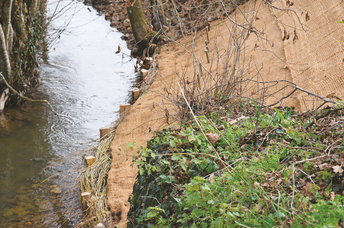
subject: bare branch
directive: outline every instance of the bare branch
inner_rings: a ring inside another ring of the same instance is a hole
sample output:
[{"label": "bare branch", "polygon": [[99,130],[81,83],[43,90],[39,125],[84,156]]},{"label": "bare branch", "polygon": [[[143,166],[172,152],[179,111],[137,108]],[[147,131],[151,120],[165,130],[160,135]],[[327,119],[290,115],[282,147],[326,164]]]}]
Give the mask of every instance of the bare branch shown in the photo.
[{"label": "bare branch", "polygon": [[59,115],[54,109],[50,103],[49,101],[45,100],[34,100],[29,98],[22,95],[17,91],[10,85],[2,74],[1,72],[0,75],[0,76],[3,80],[8,88],[17,95],[23,99],[33,102],[35,102],[44,103],[48,105],[51,110],[55,115]]}]

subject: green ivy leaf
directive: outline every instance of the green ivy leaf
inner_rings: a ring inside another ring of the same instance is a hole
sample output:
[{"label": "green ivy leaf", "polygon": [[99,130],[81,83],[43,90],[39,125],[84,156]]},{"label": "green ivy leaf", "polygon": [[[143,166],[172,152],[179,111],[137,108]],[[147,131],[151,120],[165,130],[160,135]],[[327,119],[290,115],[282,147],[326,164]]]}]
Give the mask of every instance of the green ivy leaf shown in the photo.
[{"label": "green ivy leaf", "polygon": [[285,113],[284,116],[285,119],[289,119],[291,116],[291,111],[289,111]]},{"label": "green ivy leaf", "polygon": [[279,218],[283,218],[287,216],[283,213],[284,212],[279,211],[276,211],[273,215],[273,216]]},{"label": "green ivy leaf", "polygon": [[144,173],[144,170],[141,166],[139,169],[139,170],[141,177]]},{"label": "green ivy leaf", "polygon": [[281,112],[280,113],[278,109],[274,108],[275,111],[278,116],[280,121],[283,121],[284,119],[284,117],[282,113]]},{"label": "green ivy leaf", "polygon": [[260,123],[261,128],[265,128],[268,124],[269,123],[265,120],[262,120]]},{"label": "green ivy leaf", "polygon": [[180,157],[178,155],[174,154],[172,157],[172,160],[176,161],[180,160]]},{"label": "green ivy leaf", "polygon": [[166,165],[170,165],[170,162],[164,159],[163,158],[162,163]]},{"label": "green ivy leaf", "polygon": [[281,134],[285,134],[286,133],[284,129],[276,129],[276,133]]},{"label": "green ivy leaf", "polygon": [[179,198],[174,198],[174,200],[179,204],[177,205],[181,205],[182,204],[182,200]]},{"label": "green ivy leaf", "polygon": [[194,183],[196,184],[190,184],[188,187],[188,191],[195,191],[199,190],[199,186],[200,187],[198,183]]},{"label": "green ivy leaf", "polygon": [[187,171],[187,167],[185,163],[182,163],[180,164],[183,170],[186,171]]},{"label": "green ivy leaf", "polygon": [[157,213],[154,211],[150,211],[152,212],[148,212],[147,215],[147,219],[146,220],[152,219],[153,218],[157,216]]},{"label": "green ivy leaf", "polygon": [[201,189],[202,187],[202,190],[211,191],[208,185],[207,184],[203,184],[205,185],[202,185]]},{"label": "green ivy leaf", "polygon": [[129,150],[133,150],[133,148],[135,145],[135,143],[134,142],[130,142],[126,145],[131,149]]}]

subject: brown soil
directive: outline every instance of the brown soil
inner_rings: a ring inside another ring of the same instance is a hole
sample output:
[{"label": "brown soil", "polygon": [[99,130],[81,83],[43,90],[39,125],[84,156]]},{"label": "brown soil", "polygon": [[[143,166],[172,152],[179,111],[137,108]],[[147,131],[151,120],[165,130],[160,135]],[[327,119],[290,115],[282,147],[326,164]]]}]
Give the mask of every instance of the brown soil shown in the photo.
[{"label": "brown soil", "polygon": [[[297,18],[291,13],[274,11],[283,23],[296,27],[297,29],[276,23],[268,6],[264,3],[258,3],[256,7],[258,14],[252,14],[252,1],[248,2],[245,7],[248,12],[246,17],[257,17],[253,24],[257,28],[263,30],[269,40],[273,42],[272,48],[265,43],[259,43],[253,33],[247,38],[246,47],[247,71],[248,75],[256,75],[259,69],[259,79],[265,81],[270,80],[285,79],[295,82],[301,87],[325,97],[334,97],[344,98],[343,53],[344,25],[336,23],[344,16],[344,3],[340,0],[327,1],[317,0],[310,1],[295,1],[291,8],[297,10],[301,21],[307,29],[307,33],[300,28]],[[128,202],[136,176],[137,168],[131,163],[131,155],[136,154],[129,151],[127,156],[124,152],[122,147],[128,143],[134,141],[144,146],[156,130],[174,122],[175,109],[166,96],[161,96],[170,93],[177,93],[178,74],[188,78],[193,78],[193,59],[184,49],[173,43],[165,44],[156,58],[159,72],[154,74],[155,80],[150,88],[133,106],[117,129],[115,138],[111,145],[113,160],[108,180],[109,186],[109,205],[119,227],[126,227],[126,216],[130,206]],[[220,57],[219,53],[226,51],[231,26],[228,19],[211,22],[210,40],[210,56],[215,59]],[[293,106],[302,111],[309,109],[317,102],[316,100],[306,101],[310,97],[298,91],[282,104]],[[195,56],[203,63],[205,67],[211,70],[212,63],[208,64],[204,52],[204,31],[199,31],[195,43]],[[192,39],[189,35],[177,41],[192,53]],[[230,16],[240,21],[242,17],[237,11]],[[289,34],[289,39],[283,39],[285,28]],[[282,0],[279,6],[285,8],[286,1]]]}]

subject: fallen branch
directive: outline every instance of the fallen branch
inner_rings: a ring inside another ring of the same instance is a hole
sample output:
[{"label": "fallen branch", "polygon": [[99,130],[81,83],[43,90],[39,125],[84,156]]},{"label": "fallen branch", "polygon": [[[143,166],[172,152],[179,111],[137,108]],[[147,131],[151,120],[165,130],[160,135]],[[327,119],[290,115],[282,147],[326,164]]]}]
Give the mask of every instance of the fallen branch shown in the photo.
[{"label": "fallen branch", "polygon": [[44,100],[34,100],[22,95],[11,86],[7,81],[4,76],[0,73],[1,78],[3,79],[7,87],[17,95],[23,99],[33,102],[38,102],[47,104],[51,110],[55,115],[58,115],[58,113],[57,113],[49,102],[50,101]]},{"label": "fallen branch", "polygon": [[0,113],[2,112],[5,106],[5,104],[9,96],[9,89],[7,89],[9,88],[5,89],[1,95],[0,100]]}]

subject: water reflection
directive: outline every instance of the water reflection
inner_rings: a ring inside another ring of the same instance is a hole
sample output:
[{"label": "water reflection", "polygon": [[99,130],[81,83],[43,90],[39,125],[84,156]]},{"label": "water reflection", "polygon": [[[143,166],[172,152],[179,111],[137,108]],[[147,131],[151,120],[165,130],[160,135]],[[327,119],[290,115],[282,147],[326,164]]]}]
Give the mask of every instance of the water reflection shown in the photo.
[{"label": "water reflection", "polygon": [[[99,16],[95,10],[90,11],[82,3],[69,0],[60,1],[48,1],[47,14],[52,16],[58,3],[61,9],[68,4],[67,10],[51,21],[48,34],[52,34],[68,22],[68,28],[65,33],[59,34],[60,39],[50,40],[52,45],[46,54],[40,70],[42,84],[39,89],[44,96],[40,97],[49,100],[58,113],[63,114],[62,119],[52,114],[48,108],[39,104],[28,103],[19,109],[8,109],[0,117],[0,227],[18,227],[31,225],[35,227],[72,227],[81,219],[80,207],[78,200],[78,190],[76,186],[77,168],[81,165],[81,156],[79,152],[86,148],[97,139],[100,127],[109,125],[118,115],[119,105],[128,101],[128,92],[135,81],[134,64],[129,55],[125,42],[120,39],[121,35],[105,21],[103,16]],[[123,53],[115,54],[119,44]]]}]

